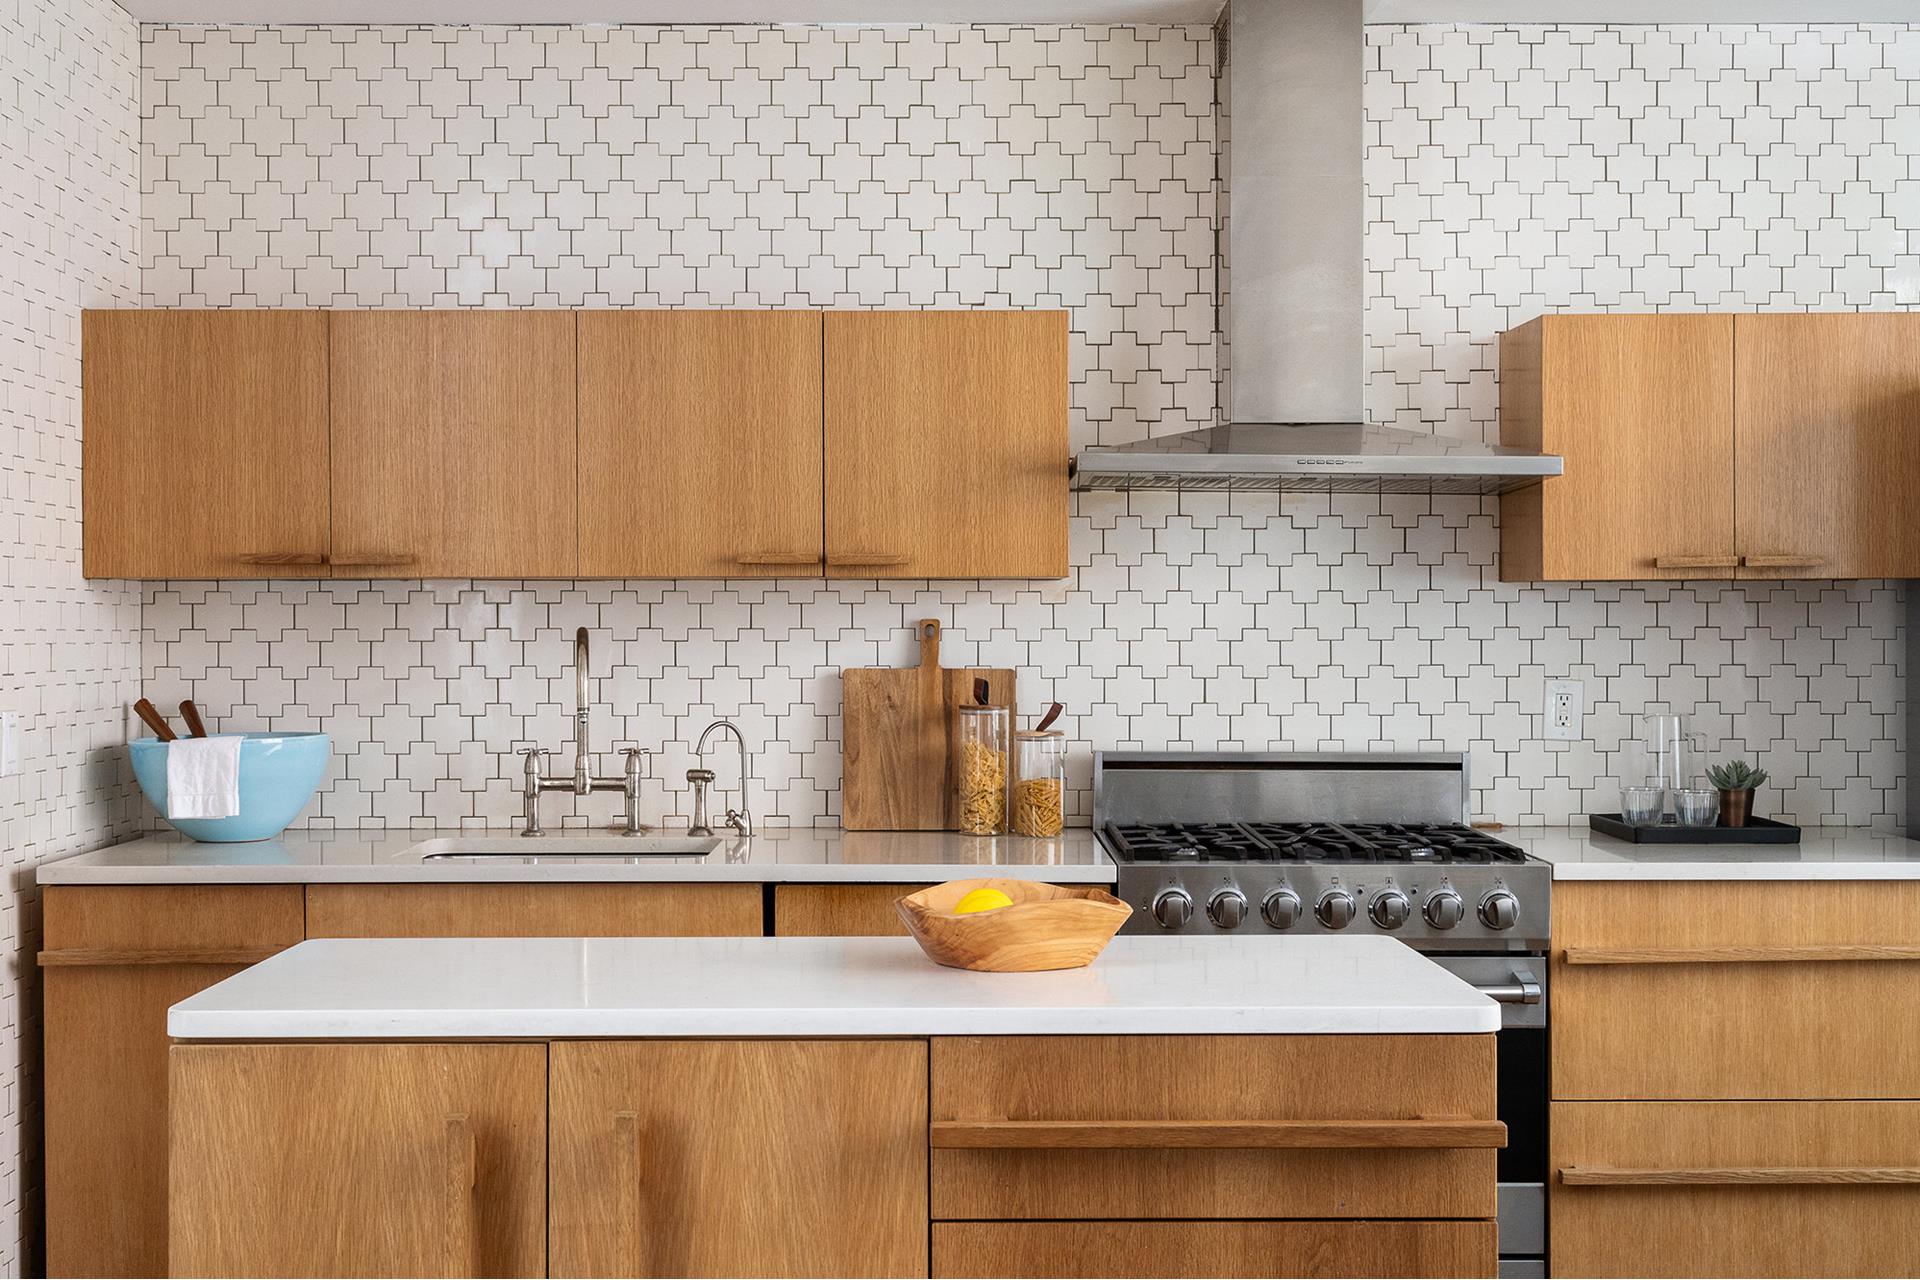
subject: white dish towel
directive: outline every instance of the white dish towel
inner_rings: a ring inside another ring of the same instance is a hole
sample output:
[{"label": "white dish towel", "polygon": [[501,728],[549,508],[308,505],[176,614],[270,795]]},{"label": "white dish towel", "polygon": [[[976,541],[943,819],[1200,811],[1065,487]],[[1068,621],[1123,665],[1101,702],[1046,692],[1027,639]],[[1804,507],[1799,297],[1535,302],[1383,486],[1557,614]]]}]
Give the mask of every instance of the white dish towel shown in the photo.
[{"label": "white dish towel", "polygon": [[203,738],[180,738],[169,744],[167,755],[167,817],[175,819],[204,819],[234,817],[239,813],[239,763],[243,737],[239,735],[219,735]]}]

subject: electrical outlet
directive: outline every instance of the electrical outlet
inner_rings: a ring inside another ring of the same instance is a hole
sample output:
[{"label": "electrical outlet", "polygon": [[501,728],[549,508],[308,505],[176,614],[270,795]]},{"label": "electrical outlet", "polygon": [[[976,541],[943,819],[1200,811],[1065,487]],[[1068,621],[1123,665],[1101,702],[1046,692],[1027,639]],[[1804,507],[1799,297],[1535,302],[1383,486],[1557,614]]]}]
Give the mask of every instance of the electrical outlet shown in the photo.
[{"label": "electrical outlet", "polygon": [[1546,724],[1545,737],[1550,740],[1577,741],[1583,738],[1584,695],[1582,682],[1575,680],[1548,680],[1545,685]]}]

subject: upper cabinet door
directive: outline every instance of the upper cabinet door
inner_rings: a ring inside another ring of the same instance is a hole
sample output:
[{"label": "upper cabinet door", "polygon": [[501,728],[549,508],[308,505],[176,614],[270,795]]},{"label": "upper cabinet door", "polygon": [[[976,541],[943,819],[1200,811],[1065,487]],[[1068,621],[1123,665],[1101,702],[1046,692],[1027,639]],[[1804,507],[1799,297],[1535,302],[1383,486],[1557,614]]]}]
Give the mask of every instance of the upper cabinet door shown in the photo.
[{"label": "upper cabinet door", "polygon": [[1736,319],[1736,517],[1742,579],[1920,577],[1920,522],[1900,515],[1920,481],[1920,314],[1743,315]]},{"label": "upper cabinet door", "polygon": [[329,550],[327,316],[321,311],[87,311],[83,318],[83,434],[84,574],[89,577],[325,577]]},{"label": "upper cabinet door", "polygon": [[1065,576],[1069,570],[1068,536],[1067,318],[1064,312],[974,310],[953,312],[829,312],[826,317],[826,572],[832,578],[1041,578]]},{"label": "upper cabinet door", "polygon": [[579,318],[581,576],[679,578],[819,576],[822,551],[821,317],[810,311],[621,310],[581,312]]},{"label": "upper cabinet door", "polygon": [[1731,315],[1548,315],[1502,335],[1500,349],[1501,442],[1563,456],[1565,475],[1502,496],[1502,579],[1509,581],[1607,579],[1733,578],[1737,562],[1734,529],[1733,325]]},{"label": "upper cabinet door", "polygon": [[333,564],[335,577],[573,577],[577,564],[574,318],[571,312],[495,311],[341,311],[331,316],[333,520]]}]

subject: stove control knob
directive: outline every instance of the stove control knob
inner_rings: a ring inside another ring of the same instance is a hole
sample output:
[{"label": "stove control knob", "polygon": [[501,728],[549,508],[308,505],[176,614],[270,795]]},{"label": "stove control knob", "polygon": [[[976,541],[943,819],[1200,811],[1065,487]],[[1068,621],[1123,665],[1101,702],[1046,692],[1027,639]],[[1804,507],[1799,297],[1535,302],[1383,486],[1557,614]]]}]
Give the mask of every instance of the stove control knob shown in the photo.
[{"label": "stove control knob", "polygon": [[1153,900],[1151,907],[1153,917],[1162,928],[1171,930],[1184,927],[1191,919],[1193,908],[1192,898],[1181,889],[1168,889],[1157,895]]},{"label": "stove control knob", "polygon": [[1465,915],[1464,901],[1459,893],[1446,887],[1430,895],[1425,902],[1424,915],[1427,922],[1435,930],[1450,930],[1461,923]]},{"label": "stove control knob", "polygon": [[1232,888],[1224,888],[1213,894],[1208,903],[1208,913],[1215,926],[1224,929],[1238,928],[1245,919],[1248,903],[1242,893]]},{"label": "stove control knob", "polygon": [[1398,929],[1407,922],[1411,914],[1411,903],[1405,894],[1397,889],[1389,888],[1374,896],[1369,907],[1369,914],[1374,924],[1383,929],[1391,930]]},{"label": "stove control knob", "polygon": [[1353,896],[1344,890],[1334,889],[1326,892],[1319,898],[1315,909],[1316,917],[1323,926],[1335,930],[1343,928],[1353,921],[1357,913],[1357,907]]},{"label": "stove control knob", "polygon": [[1263,900],[1261,911],[1266,924],[1277,931],[1289,928],[1298,921],[1302,913],[1301,899],[1291,889],[1281,888],[1269,892]]},{"label": "stove control knob", "polygon": [[1518,922],[1518,900],[1508,891],[1496,889],[1485,896],[1480,902],[1479,913],[1482,920],[1489,928],[1500,930],[1510,929]]}]

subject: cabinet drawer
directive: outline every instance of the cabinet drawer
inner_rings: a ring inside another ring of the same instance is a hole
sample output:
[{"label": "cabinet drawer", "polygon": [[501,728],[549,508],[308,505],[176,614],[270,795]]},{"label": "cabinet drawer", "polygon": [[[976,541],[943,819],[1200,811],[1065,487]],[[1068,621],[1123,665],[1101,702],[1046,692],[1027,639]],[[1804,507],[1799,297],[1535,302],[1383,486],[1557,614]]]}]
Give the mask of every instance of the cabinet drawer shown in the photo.
[{"label": "cabinet drawer", "polygon": [[931,1051],[932,1216],[941,1219],[1348,1217],[1492,1217],[1494,1212],[1495,1152],[1505,1141],[1496,1113],[1492,1036],[1262,1036],[1128,1037],[972,1037],[935,1039]]},{"label": "cabinet drawer", "polygon": [[780,936],[905,936],[907,932],[895,906],[897,899],[930,886],[923,884],[888,884],[864,885],[808,884],[783,884],[775,887],[775,933]]},{"label": "cabinet drawer", "polygon": [[1920,882],[1679,882],[1575,883],[1555,887],[1552,997],[1553,1097],[1567,1100],[1920,1098],[1920,1058],[1890,1027],[1920,1025]]},{"label": "cabinet drawer", "polygon": [[335,884],[310,886],[307,898],[307,932],[310,937],[465,937],[622,936],[760,936],[763,923],[760,886],[748,884],[468,884],[436,885]]},{"label": "cabinet drawer", "polygon": [[1910,1276],[1920,1269],[1920,1103],[1902,1102],[1554,1103],[1551,1116],[1551,1254],[1557,1274],[1588,1276]]},{"label": "cabinet drawer", "polygon": [[936,1277],[1267,1277],[1372,1276],[1443,1277],[1492,1276],[1496,1273],[1496,1230],[1492,1222],[1167,1222],[1105,1221],[1028,1223],[934,1223],[932,1230],[932,1275]]}]

